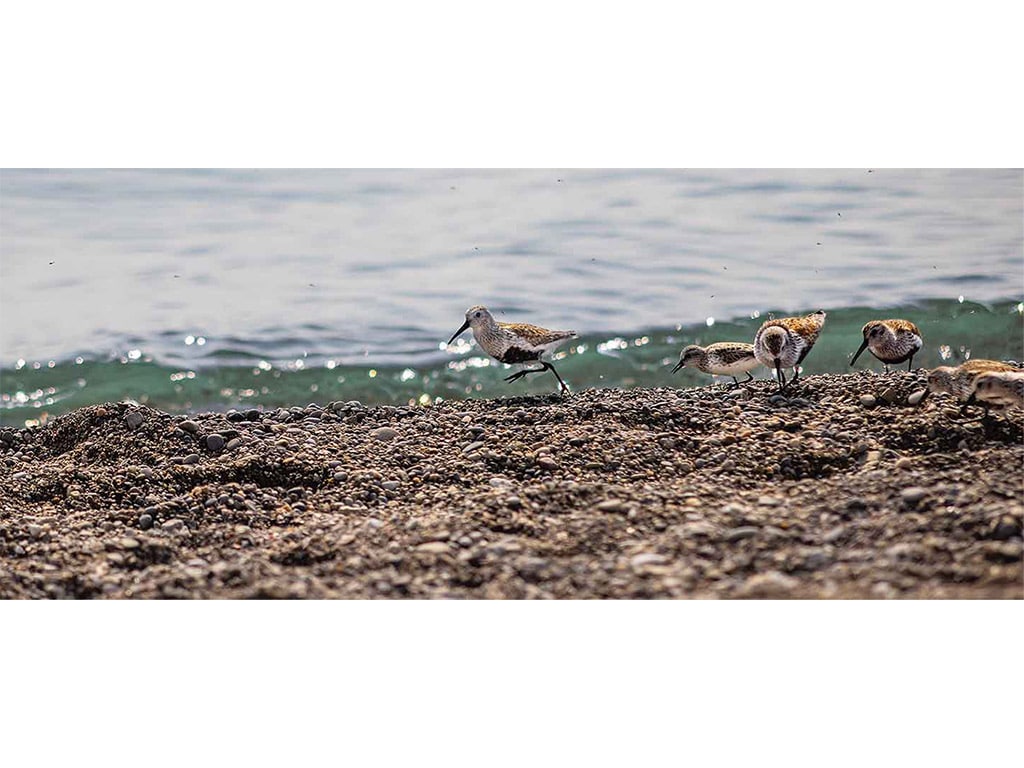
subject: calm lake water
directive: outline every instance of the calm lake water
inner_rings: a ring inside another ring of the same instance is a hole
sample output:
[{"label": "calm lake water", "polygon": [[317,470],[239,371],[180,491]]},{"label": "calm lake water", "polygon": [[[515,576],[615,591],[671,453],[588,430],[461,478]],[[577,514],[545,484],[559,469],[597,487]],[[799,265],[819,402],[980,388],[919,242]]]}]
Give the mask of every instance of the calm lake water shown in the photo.
[{"label": "calm lake water", "polygon": [[1024,296],[1024,175],[1020,170],[847,170],[259,170],[0,171],[0,420],[7,425],[31,422],[85,404],[129,397],[170,411],[359,399],[365,402],[428,402],[432,399],[555,391],[550,375],[506,386],[502,368],[480,357],[470,334],[448,351],[442,347],[472,303],[486,303],[501,320],[523,320],[582,333],[558,368],[572,386],[698,385],[711,380],[686,371],[672,378],[665,367],[685,342],[751,338],[764,318],[825,308],[830,316],[821,340],[804,365],[808,373],[842,369],[859,342],[859,325],[877,316],[906,316],[925,333],[924,367],[967,356],[1024,358],[1021,305]]}]

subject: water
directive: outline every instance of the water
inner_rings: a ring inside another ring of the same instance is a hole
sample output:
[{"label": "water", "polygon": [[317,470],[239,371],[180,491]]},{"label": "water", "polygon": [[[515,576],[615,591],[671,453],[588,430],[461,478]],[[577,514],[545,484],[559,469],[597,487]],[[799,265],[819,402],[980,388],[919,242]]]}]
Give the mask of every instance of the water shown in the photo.
[{"label": "water", "polygon": [[82,405],[127,397],[172,411],[360,399],[366,402],[428,402],[432,399],[555,391],[550,374],[506,385],[502,366],[488,364],[471,342],[442,349],[470,304],[485,303],[501,318],[580,330],[581,338],[557,365],[571,386],[698,385],[710,380],[687,371],[670,377],[667,367],[684,343],[750,338],[764,318],[825,308],[830,314],[823,336],[805,363],[807,373],[842,369],[859,343],[859,325],[876,316],[905,316],[921,325],[927,347],[915,363],[928,366],[969,356],[1024,358],[1021,302],[1024,297],[1024,175],[1019,171],[908,171],[860,170],[279,171],[1,171],[0,176],[0,422],[31,423]]}]

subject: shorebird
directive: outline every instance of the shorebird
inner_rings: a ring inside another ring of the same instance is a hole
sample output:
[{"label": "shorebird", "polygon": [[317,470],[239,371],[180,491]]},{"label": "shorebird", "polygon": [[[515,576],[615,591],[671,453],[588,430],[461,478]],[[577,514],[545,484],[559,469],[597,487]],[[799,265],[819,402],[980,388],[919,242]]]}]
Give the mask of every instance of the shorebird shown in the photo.
[{"label": "shorebird", "polygon": [[[785,318],[765,321],[755,335],[753,346],[755,355],[758,361],[775,372],[780,392],[799,377],[799,365],[807,355],[816,341],[825,322],[826,314],[822,309],[806,316]],[[787,383],[783,369],[789,367],[794,368],[794,375],[791,381]]]},{"label": "shorebird", "polygon": [[890,319],[886,320],[872,320],[862,327],[863,342],[851,360],[850,366],[854,365],[865,349],[869,349],[872,355],[883,363],[887,373],[890,364],[898,364],[908,360],[908,371],[911,370],[913,356],[923,347],[922,337],[916,325],[904,319]]},{"label": "shorebird", "polygon": [[685,367],[693,367],[704,373],[716,376],[731,376],[735,386],[740,386],[735,374],[747,373],[747,381],[754,379],[749,372],[760,364],[754,354],[753,345],[739,342],[720,342],[704,347],[697,345],[689,345],[682,350],[677,364],[672,370],[672,374]]},{"label": "shorebird", "polygon": [[978,401],[991,406],[1009,408],[1015,407],[1024,409],[1024,371],[982,373],[978,375],[974,383],[974,396]]},{"label": "shorebird", "polygon": [[448,342],[449,345],[464,331],[471,328],[476,341],[487,354],[502,363],[511,364],[540,363],[541,368],[526,368],[506,377],[505,381],[511,382],[531,374],[550,370],[558,380],[562,393],[569,393],[568,387],[550,362],[543,360],[543,356],[553,351],[570,339],[577,337],[577,331],[551,330],[528,324],[496,322],[486,306],[476,305],[466,311],[464,323]]},{"label": "shorebird", "polygon": [[[957,367],[944,366],[938,367],[929,372],[927,380],[929,393],[945,392],[954,395],[962,405],[962,412],[966,411],[966,407],[979,399],[976,395],[976,383],[981,377],[993,374],[1022,374],[1021,370],[1003,362],[981,359],[968,360]],[[987,413],[988,406],[982,401]]]}]

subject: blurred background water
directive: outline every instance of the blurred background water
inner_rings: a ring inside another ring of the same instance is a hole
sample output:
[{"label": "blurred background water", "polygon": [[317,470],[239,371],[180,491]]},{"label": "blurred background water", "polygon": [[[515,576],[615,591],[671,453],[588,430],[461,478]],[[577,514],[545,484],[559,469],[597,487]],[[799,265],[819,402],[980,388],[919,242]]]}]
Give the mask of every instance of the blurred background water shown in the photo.
[{"label": "blurred background water", "polygon": [[[506,370],[481,355],[469,333],[447,350],[443,343],[461,324],[466,307],[483,302],[501,319],[579,330],[581,338],[557,365],[572,387],[710,384],[701,374],[668,372],[684,343],[750,339],[764,318],[826,309],[830,315],[819,344],[804,363],[806,373],[843,370],[860,341],[859,326],[871,318],[902,316],[919,323],[927,346],[914,363],[927,366],[969,357],[1024,358],[1024,174],[1018,170],[848,170],[0,170],[0,423],[28,425],[85,404],[128,398],[173,411],[353,400],[399,403],[556,391],[550,375],[505,385]],[[880,365],[865,354],[857,367]]]}]

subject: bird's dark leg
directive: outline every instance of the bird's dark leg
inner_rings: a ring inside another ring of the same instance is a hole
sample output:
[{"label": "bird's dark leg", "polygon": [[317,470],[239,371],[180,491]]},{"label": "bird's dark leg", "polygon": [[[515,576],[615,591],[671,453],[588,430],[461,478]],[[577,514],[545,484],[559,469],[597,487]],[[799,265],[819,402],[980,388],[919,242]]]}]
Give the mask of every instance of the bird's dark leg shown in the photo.
[{"label": "bird's dark leg", "polygon": [[908,362],[908,366],[907,370],[909,373],[912,369],[913,354],[911,354],[909,359]]},{"label": "bird's dark leg", "polygon": [[748,370],[747,373],[747,377],[746,381],[752,381],[755,379],[754,378],[750,372]]},{"label": "bird's dark leg", "polygon": [[785,376],[780,363],[777,359],[776,361],[776,377],[780,392],[784,390],[787,384]]},{"label": "bird's dark leg", "polygon": [[890,369],[888,364],[886,363],[883,364],[884,371],[887,375],[890,371]]},{"label": "bird's dark leg", "polygon": [[566,394],[570,394],[569,389],[556,370],[553,365],[545,361],[540,361],[542,366],[544,366],[544,369],[549,369],[556,377],[559,382],[562,392]]},{"label": "bird's dark leg", "polygon": [[505,382],[512,382],[533,373],[541,373],[545,371],[545,368],[540,368],[536,369],[524,369],[504,378]]},{"label": "bird's dark leg", "polygon": [[734,383],[733,389],[735,389],[739,387],[739,382],[735,376],[731,377]]}]

